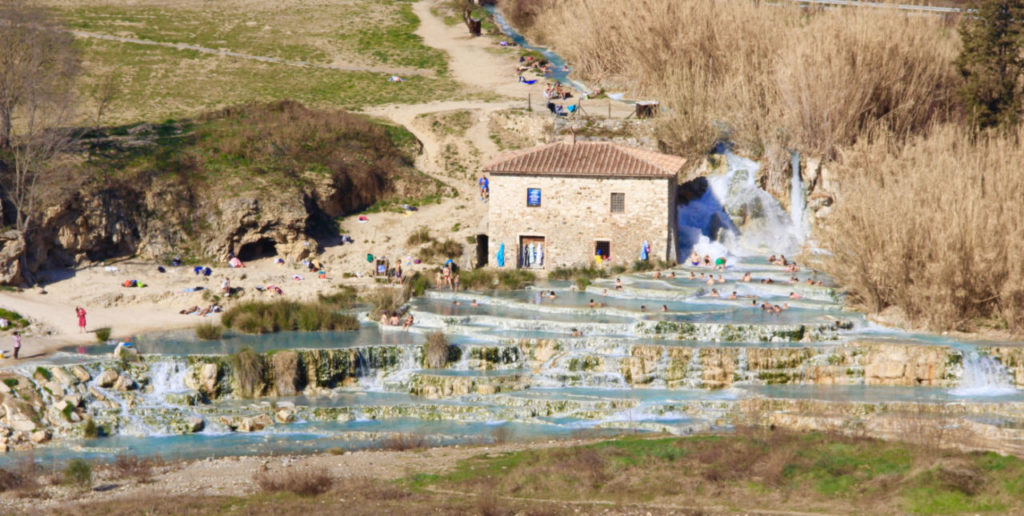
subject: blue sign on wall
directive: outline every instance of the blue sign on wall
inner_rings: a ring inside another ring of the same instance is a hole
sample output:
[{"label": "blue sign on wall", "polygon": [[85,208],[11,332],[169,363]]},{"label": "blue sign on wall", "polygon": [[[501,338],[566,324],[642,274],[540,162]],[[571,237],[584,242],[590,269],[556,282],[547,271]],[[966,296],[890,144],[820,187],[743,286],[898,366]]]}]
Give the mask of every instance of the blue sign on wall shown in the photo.
[{"label": "blue sign on wall", "polygon": [[537,207],[541,206],[541,188],[528,188],[527,195],[527,205],[530,207]]}]

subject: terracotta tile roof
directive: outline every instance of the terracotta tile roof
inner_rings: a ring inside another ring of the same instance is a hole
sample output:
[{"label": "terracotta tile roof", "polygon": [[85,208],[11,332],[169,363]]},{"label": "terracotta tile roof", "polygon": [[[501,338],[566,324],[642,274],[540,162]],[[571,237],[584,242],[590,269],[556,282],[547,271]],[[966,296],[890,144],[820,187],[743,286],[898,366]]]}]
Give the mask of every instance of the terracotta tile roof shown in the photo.
[{"label": "terracotta tile roof", "polygon": [[660,178],[675,177],[686,162],[684,158],[606,142],[557,142],[528,149],[502,154],[483,167],[484,172],[499,175],[541,175],[607,177],[643,177]]}]

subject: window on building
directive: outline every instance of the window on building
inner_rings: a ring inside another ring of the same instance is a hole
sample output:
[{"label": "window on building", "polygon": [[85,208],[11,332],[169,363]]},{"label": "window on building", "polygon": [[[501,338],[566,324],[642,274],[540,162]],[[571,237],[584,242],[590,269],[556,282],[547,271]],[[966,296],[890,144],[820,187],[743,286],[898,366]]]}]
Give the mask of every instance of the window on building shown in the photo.
[{"label": "window on building", "polygon": [[595,242],[595,256],[598,255],[604,260],[610,259],[610,241],[604,240],[599,240]]},{"label": "window on building", "polygon": [[541,207],[541,188],[527,188],[527,207]]},{"label": "window on building", "polygon": [[610,211],[613,213],[624,213],[624,203],[625,193],[611,193]]}]

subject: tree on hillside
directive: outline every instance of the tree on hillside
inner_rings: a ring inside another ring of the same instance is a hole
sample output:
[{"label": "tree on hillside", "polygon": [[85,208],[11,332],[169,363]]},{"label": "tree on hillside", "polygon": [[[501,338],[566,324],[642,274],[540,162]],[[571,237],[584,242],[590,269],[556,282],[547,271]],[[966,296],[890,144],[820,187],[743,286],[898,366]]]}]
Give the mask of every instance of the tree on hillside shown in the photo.
[{"label": "tree on hillside", "polygon": [[73,99],[73,84],[79,70],[79,62],[72,36],[43,10],[20,1],[0,0],[0,173],[6,197],[16,210],[16,229],[25,232],[33,222],[42,187],[51,184],[76,136],[69,126],[72,119]]},{"label": "tree on hillside", "polygon": [[973,16],[965,16],[960,32],[963,43],[963,49],[956,63],[965,81],[961,88],[960,93],[973,123],[980,128],[1015,125],[1018,120],[1021,106],[1022,80],[1024,73],[1024,0],[982,0]]}]

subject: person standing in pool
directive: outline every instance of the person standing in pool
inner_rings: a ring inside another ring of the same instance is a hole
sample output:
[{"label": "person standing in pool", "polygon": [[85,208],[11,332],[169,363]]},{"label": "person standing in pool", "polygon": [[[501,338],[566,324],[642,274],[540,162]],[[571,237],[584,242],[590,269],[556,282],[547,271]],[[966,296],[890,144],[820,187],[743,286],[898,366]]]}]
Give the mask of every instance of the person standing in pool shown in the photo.
[{"label": "person standing in pool", "polygon": [[75,311],[78,321],[78,326],[81,334],[86,332],[86,311],[80,307],[76,307]]}]

